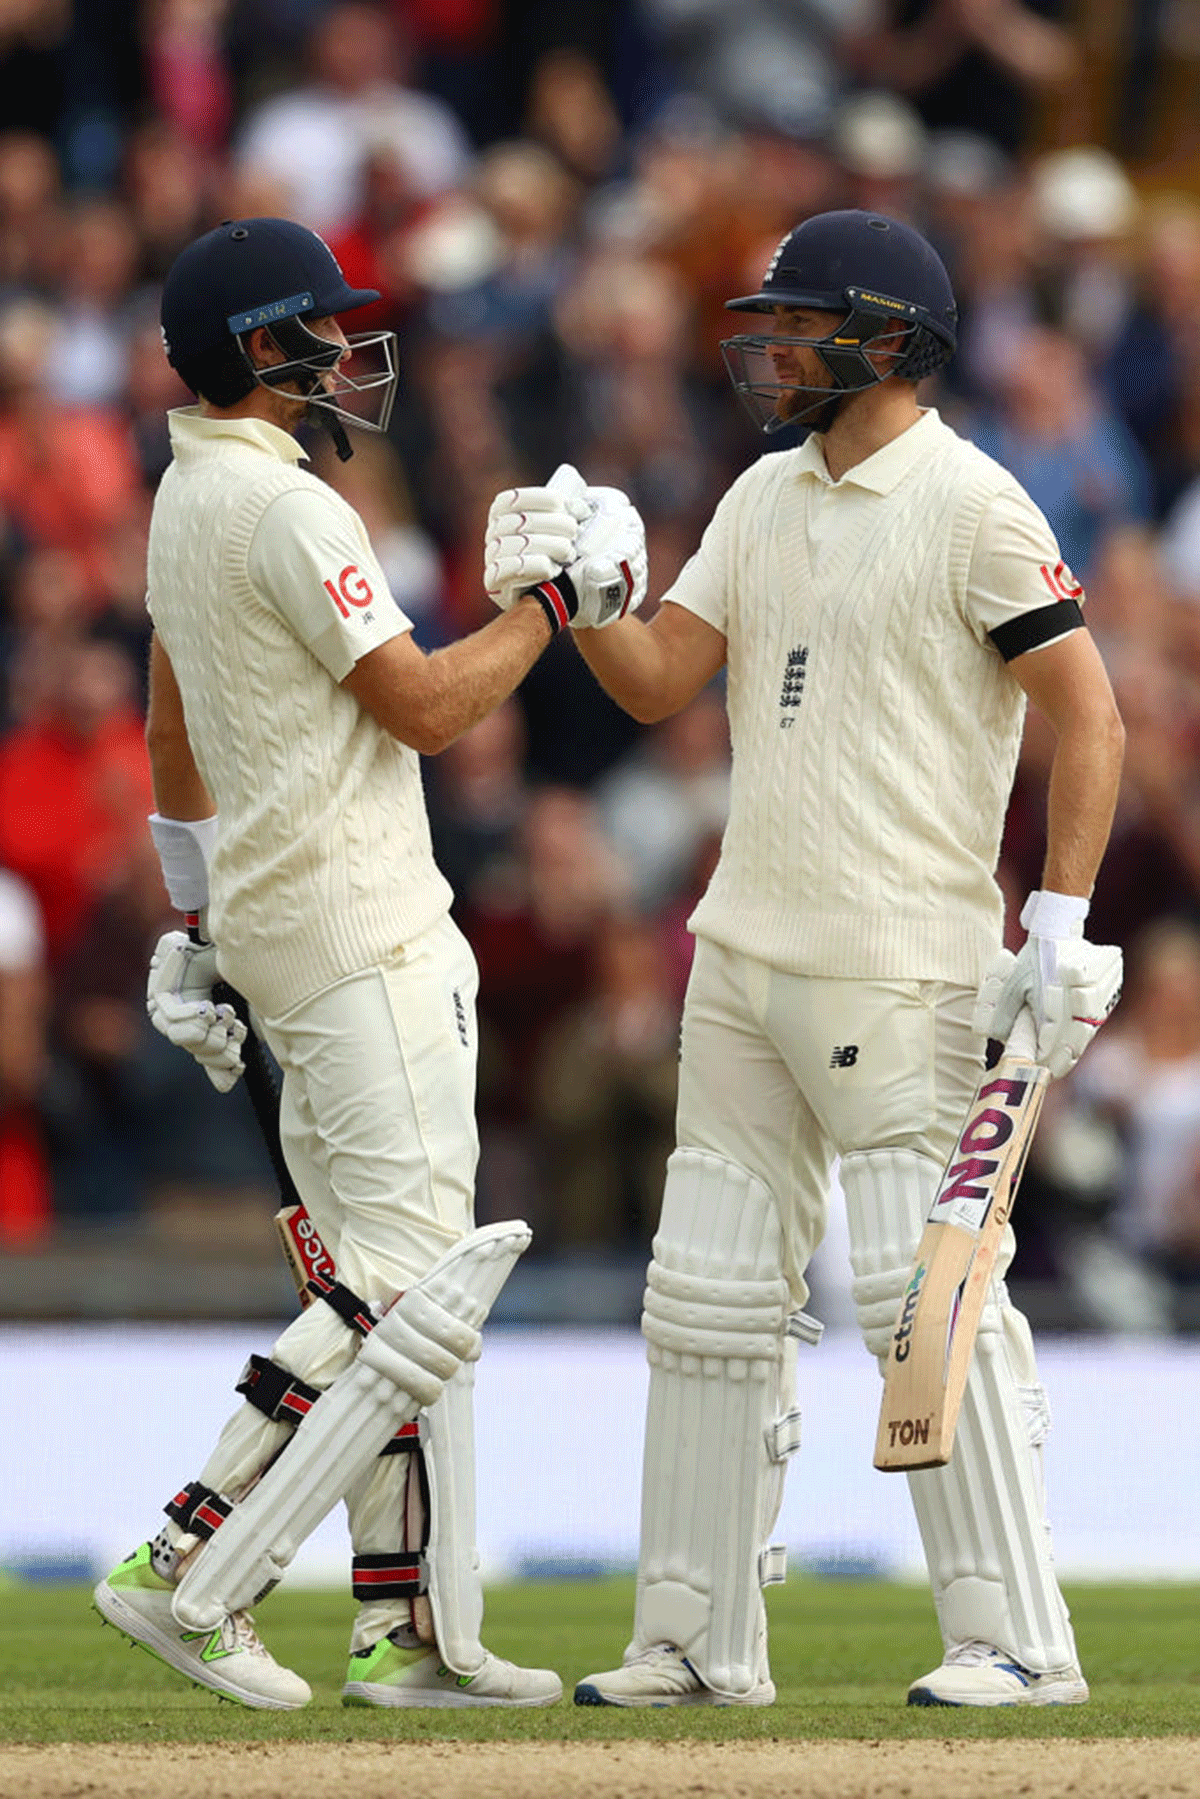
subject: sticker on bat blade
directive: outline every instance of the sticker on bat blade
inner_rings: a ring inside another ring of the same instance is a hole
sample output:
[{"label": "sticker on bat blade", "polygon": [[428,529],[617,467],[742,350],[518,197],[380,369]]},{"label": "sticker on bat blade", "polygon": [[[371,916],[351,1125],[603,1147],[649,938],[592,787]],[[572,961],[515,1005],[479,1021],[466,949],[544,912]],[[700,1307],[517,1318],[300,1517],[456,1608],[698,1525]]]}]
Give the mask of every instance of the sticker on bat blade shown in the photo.
[{"label": "sticker on bat blade", "polygon": [[1004,1109],[994,1104],[973,1110],[964,1128],[930,1212],[930,1222],[955,1225],[974,1232],[981,1231],[995,1195],[995,1181],[1000,1165],[1000,1154],[1014,1133],[1015,1115],[1020,1111],[1029,1083],[1002,1079],[981,1086],[978,1099],[998,1097]]},{"label": "sticker on bat blade", "polygon": [[920,1262],[914,1270],[906,1288],[898,1324],[893,1340],[895,1361],[899,1363],[906,1360],[910,1352],[912,1334],[916,1310],[928,1270],[926,1262]]}]

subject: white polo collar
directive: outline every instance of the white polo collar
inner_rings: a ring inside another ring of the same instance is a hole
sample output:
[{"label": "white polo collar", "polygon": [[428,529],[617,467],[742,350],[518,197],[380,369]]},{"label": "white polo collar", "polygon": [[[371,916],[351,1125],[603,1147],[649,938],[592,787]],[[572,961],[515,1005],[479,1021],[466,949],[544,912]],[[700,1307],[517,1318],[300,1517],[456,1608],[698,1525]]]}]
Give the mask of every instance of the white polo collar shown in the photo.
[{"label": "white polo collar", "polygon": [[217,418],[204,415],[198,405],[172,409],[168,413],[168,428],[173,453],[187,459],[213,454],[223,443],[231,441],[262,452],[284,462],[297,463],[308,459],[307,453],[292,434],[260,418]]},{"label": "white polo collar", "polygon": [[936,408],[924,409],[916,422],[870,456],[851,468],[835,484],[826,466],[822,435],[813,432],[796,452],[795,473],[811,476],[827,486],[855,486],[879,495],[890,493],[914,464],[930,451],[932,435],[942,427]]}]

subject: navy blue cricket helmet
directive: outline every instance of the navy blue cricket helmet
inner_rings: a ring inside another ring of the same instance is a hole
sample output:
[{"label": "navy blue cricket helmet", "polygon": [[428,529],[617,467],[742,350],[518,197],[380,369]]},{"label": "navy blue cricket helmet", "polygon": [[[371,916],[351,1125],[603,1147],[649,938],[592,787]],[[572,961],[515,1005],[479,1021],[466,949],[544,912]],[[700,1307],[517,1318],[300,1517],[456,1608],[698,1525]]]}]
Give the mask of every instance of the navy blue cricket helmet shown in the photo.
[{"label": "navy blue cricket helmet", "polygon": [[[912,227],[878,213],[847,209],[814,215],[790,232],[777,247],[757,292],[725,302],[728,310],[771,313],[779,306],[837,313],[840,324],[823,338],[792,337],[785,333],[737,335],[720,345],[733,385],[759,425],[769,433],[823,411],[837,395],[858,392],[894,375],[915,382],[932,373],[952,356],[956,345],[957,309],[948,274],[934,247]],[[814,347],[832,378],[832,388],[807,387],[781,379],[771,352],[789,344]],[[902,336],[881,370],[864,353],[871,340],[902,326]],[[812,405],[801,408],[792,396],[814,394]]]},{"label": "navy blue cricket helmet", "polygon": [[[381,297],[376,290],[351,288],[331,250],[317,233],[293,221],[269,216],[225,221],[184,248],[169,270],[162,293],[161,321],[168,360],[192,390],[219,407],[231,406],[259,385],[287,388],[305,397],[332,429],[339,455],[350,453],[337,419],[379,430],[386,429],[397,382],[393,333],[381,330],[348,337],[351,352],[375,352],[375,365],[367,375],[350,376],[342,347],[309,330],[303,321],[334,316],[369,305]],[[265,328],[286,360],[280,364],[256,365],[245,340],[257,328]],[[376,416],[338,406],[336,398],[373,392]]]}]

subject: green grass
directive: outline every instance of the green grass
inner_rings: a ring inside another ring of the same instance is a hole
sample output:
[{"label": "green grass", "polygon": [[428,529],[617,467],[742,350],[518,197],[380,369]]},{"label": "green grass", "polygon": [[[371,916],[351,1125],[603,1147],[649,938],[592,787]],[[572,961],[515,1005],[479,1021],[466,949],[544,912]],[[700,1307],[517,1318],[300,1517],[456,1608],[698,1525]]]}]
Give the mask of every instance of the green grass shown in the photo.
[{"label": "green grass", "polygon": [[0,1598],[0,1742],[465,1740],[748,1739],[824,1738],[889,1739],[1200,1735],[1200,1588],[1193,1586],[1078,1586],[1068,1592],[1093,1699],[1087,1707],[977,1711],[908,1709],[902,1701],[908,1680],[937,1663],[941,1649],[926,1591],[893,1584],[796,1578],[769,1593],[773,1671],[780,1697],[774,1708],[624,1711],[573,1707],[568,1695],[574,1679],[618,1661],[631,1624],[631,1580],[505,1586],[489,1593],[486,1640],[497,1653],[559,1670],[569,1698],[556,1708],[525,1712],[385,1713],[340,1707],[352,1605],[347,1596],[283,1591],[261,1606],[257,1620],[274,1653],[313,1685],[314,1705],[300,1712],[277,1714],[218,1703],[99,1623],[86,1588],[8,1586]]}]

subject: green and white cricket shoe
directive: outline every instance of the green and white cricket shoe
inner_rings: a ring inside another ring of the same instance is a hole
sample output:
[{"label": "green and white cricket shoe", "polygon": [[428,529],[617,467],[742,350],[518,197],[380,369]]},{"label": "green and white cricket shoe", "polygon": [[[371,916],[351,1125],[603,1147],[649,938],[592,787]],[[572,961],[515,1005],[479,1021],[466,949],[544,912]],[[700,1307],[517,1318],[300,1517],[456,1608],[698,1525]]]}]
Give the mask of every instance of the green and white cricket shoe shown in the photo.
[{"label": "green and white cricket shoe", "polygon": [[1038,1706],[1085,1703],[1089,1698],[1089,1689],[1077,1665],[1040,1674],[1025,1668],[1003,1650],[977,1640],[948,1649],[943,1664],[911,1685],[907,1698],[908,1705],[994,1707],[1023,1705]]},{"label": "green and white cricket shoe", "polygon": [[483,1666],[473,1675],[457,1675],[445,1665],[436,1649],[425,1647],[407,1648],[385,1637],[369,1649],[352,1654],[342,1696],[343,1706],[425,1708],[535,1707],[553,1704],[562,1697],[562,1685],[557,1675],[548,1670],[524,1668],[486,1652]]},{"label": "green and white cricket shoe", "polygon": [[171,1611],[172,1586],[152,1566],[152,1545],[147,1541],[103,1580],[94,1589],[94,1604],[101,1616],[134,1642],[204,1688],[249,1707],[264,1709],[294,1709],[306,1705],[313,1695],[304,1679],[277,1663],[257,1635],[249,1612],[233,1613],[214,1629],[192,1630],[179,1625]]},{"label": "green and white cricket shoe", "polygon": [[620,1668],[584,1677],[575,1687],[574,1704],[582,1706],[646,1707],[689,1706],[765,1706],[774,1703],[777,1691],[769,1679],[758,1682],[747,1694],[735,1696],[716,1692],[704,1684],[682,1651],[672,1643],[655,1644],[629,1658]]}]

